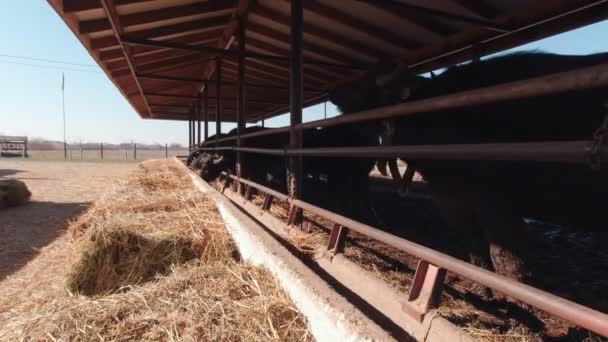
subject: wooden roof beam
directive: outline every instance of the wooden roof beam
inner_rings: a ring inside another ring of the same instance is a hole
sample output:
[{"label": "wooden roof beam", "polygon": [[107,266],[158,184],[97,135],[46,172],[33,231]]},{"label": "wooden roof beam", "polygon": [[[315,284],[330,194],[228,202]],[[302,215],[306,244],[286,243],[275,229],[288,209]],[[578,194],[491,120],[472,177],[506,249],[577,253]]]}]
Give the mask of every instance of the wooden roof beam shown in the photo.
[{"label": "wooden roof beam", "polygon": [[155,93],[171,94],[178,95],[189,96],[188,93],[193,94],[190,96],[195,96],[197,90],[191,84],[187,84],[181,83],[178,85],[174,84],[168,85],[164,84],[160,85],[156,84],[153,87],[145,85],[144,88],[144,94]]},{"label": "wooden roof beam", "polygon": [[[208,83],[215,84],[216,80],[210,79],[202,79],[181,77],[177,77],[161,75],[149,74],[138,73],[137,77],[141,79],[149,79],[158,80],[180,82],[199,83]],[[287,90],[289,89],[284,86],[270,84],[247,83],[246,85],[247,87],[264,89]],[[234,81],[222,81],[222,86],[236,86],[237,83]],[[314,91],[314,89],[307,89],[311,91]]]},{"label": "wooden roof beam", "polygon": [[[144,39],[157,38],[174,35],[186,35],[193,32],[203,32],[224,26],[228,19],[228,16],[220,16],[181,23],[153,28],[128,32],[128,35],[133,38]],[[118,38],[111,36],[107,36],[91,39],[91,49],[97,49],[108,48],[119,44]]]},{"label": "wooden roof beam", "polygon": [[450,20],[454,22],[459,22],[481,27],[489,31],[504,33],[510,31],[506,28],[500,27],[493,22],[492,21],[471,16],[457,14],[441,10],[434,9],[418,5],[391,0],[375,0],[372,5],[397,6],[401,7],[405,10],[413,12],[413,15],[427,16],[435,16],[446,20]]},{"label": "wooden roof beam", "polygon": [[148,97],[160,97],[175,98],[194,99],[198,99],[199,97],[195,95],[186,95],[176,94],[164,93],[148,92],[143,93]]},{"label": "wooden roof beam", "polygon": [[[327,48],[319,44],[312,42],[306,42],[307,49],[313,50],[317,54],[335,61],[353,64],[361,63],[361,60],[357,60],[348,55]],[[257,34],[288,45],[290,41],[289,35],[278,31],[273,30],[267,27],[252,22],[248,24],[247,30],[252,33]],[[252,38],[249,36],[248,40]]]},{"label": "wooden roof beam", "polygon": [[[256,2],[256,0],[238,0],[238,3],[234,12],[229,22],[225,27],[224,31],[218,39],[216,47],[222,49],[229,49],[234,41],[234,37],[238,27],[238,22],[239,18],[247,18],[249,12]],[[210,78],[214,72],[217,63],[210,61],[206,63],[204,74],[205,78]],[[200,92],[202,93],[206,85],[203,83],[200,88]]]},{"label": "wooden roof beam", "polygon": [[[194,63],[198,61],[202,61],[203,59],[200,53],[195,54],[190,54],[168,59],[142,65],[138,65],[137,70],[142,73],[155,72],[165,71],[180,67],[186,64],[190,64]],[[112,71],[112,77],[121,77],[125,75],[124,70]]]},{"label": "wooden roof beam", "polygon": [[[172,39],[170,41],[183,44],[195,44],[208,43],[212,40],[215,40],[223,30],[219,29],[203,32],[202,33],[198,32],[184,36]],[[136,45],[131,47],[131,51],[134,56],[156,51],[162,51],[167,49],[151,46]],[[99,57],[101,61],[104,61],[124,57],[122,54],[120,49],[114,49],[110,50],[99,51]]]},{"label": "wooden roof beam", "polygon": [[[332,7],[328,6],[316,1],[302,1],[304,9],[309,11],[315,14],[350,27],[358,31],[363,32],[374,38],[384,41],[396,47],[401,47],[409,49],[417,48],[422,46],[421,43],[399,35],[391,31],[386,30],[377,26],[374,26],[365,21],[350,15],[346,12],[340,11]],[[282,0],[286,2],[290,0]]]},{"label": "wooden roof beam", "polygon": [[[326,83],[330,79],[334,77],[329,73],[325,72],[324,70],[320,71],[316,68],[310,65],[304,64],[306,71],[303,76],[305,82],[309,82]],[[288,63],[279,63],[272,61],[268,61],[257,59],[251,58],[247,60],[248,65],[256,66],[270,70],[275,70],[278,72],[289,72]]]},{"label": "wooden roof beam", "polygon": [[[74,12],[91,10],[96,9],[101,9],[102,7],[99,0],[63,0],[63,11],[67,13]],[[115,5],[122,5],[146,1],[148,0],[115,0]]]},{"label": "wooden roof beam", "polygon": [[[139,38],[126,35],[121,37],[121,41],[128,44],[135,45],[153,46],[161,48],[202,52],[203,53],[208,53],[218,55],[234,57],[240,53],[233,49],[221,49],[216,47],[202,46],[192,46],[194,45],[176,43],[169,41],[162,41]],[[245,53],[247,57],[252,57],[276,60],[286,60],[287,56],[281,56],[269,54],[262,54],[246,51]]]},{"label": "wooden roof beam", "polygon": [[[211,14],[211,17],[226,15],[221,13],[233,8],[237,2],[233,0],[210,0],[210,1],[166,8],[150,11],[137,13],[121,16],[121,24],[125,27],[146,24],[185,17],[188,17],[200,14]],[[83,34],[109,30],[110,28],[109,22],[105,18],[83,21],[79,23],[79,32]]]},{"label": "wooden roof beam", "polygon": [[142,71],[140,72],[148,73],[165,71],[174,70],[182,67],[185,65],[190,65],[194,63],[201,63],[208,59],[202,58],[201,54],[192,54],[190,55],[186,55],[153,63],[143,65],[138,69]]},{"label": "wooden roof beam", "polygon": [[[195,100],[200,97],[194,95],[190,96],[191,95],[182,95],[176,94],[162,93],[146,92],[145,95],[149,97],[154,97],[177,98],[190,99]],[[288,101],[284,100],[274,99],[248,99],[247,101],[248,105],[250,103],[265,105],[287,105]],[[236,97],[224,97],[224,101],[236,101]],[[209,105],[212,106],[211,102]]]},{"label": "wooden roof beam", "polygon": [[[103,8],[110,23],[114,34],[117,39],[123,34],[123,31],[118,14],[116,11],[116,5],[113,0],[100,0]],[[126,58],[127,62],[129,66],[129,70],[134,80],[140,93],[139,94],[142,98],[148,112],[147,115],[141,115],[144,116],[150,116],[151,111],[146,98],[144,95],[143,89],[139,81],[136,76],[137,71],[132,61],[129,48],[126,44],[121,43],[121,47]]]},{"label": "wooden roof beam", "polygon": [[[261,59],[249,58],[246,61],[247,65],[253,67],[254,69],[273,70],[277,73],[283,73],[288,74],[289,70],[289,66],[288,62],[274,61],[269,61]],[[328,80],[333,78],[332,74],[327,72],[324,70],[319,71],[317,67],[309,64],[304,64],[304,66],[307,71],[304,75],[305,82],[319,84],[324,84],[328,82]],[[260,48],[254,41],[249,41],[248,44],[253,48]],[[251,38],[247,39],[251,40]]]},{"label": "wooden roof beam", "polygon": [[[191,52],[183,51],[177,51],[169,49],[159,49],[156,51],[152,52],[142,55],[132,55],[134,61],[137,65],[146,64],[157,62],[164,60],[175,58],[182,56],[191,55]],[[125,63],[124,59],[118,59],[120,60],[111,61],[105,64],[111,70],[115,70],[121,67],[125,67]],[[200,56],[210,56],[201,52]],[[205,44],[195,45],[198,46],[205,46]],[[206,44],[210,44],[210,41],[207,41]]]},{"label": "wooden roof beam", "polygon": [[397,16],[408,21],[411,24],[418,26],[423,30],[439,36],[440,40],[443,36],[455,33],[458,30],[437,20],[432,16],[420,15],[407,9],[396,2],[390,1],[375,1],[369,4],[386,12]]},{"label": "wooden roof beam", "polygon": [[[269,71],[262,69],[255,68],[248,64],[245,77],[257,79],[271,83],[279,84],[283,85],[287,83],[289,75],[279,74]],[[229,73],[234,73],[237,71],[238,65],[236,62],[225,60],[223,64],[223,68]]]},{"label": "wooden roof beam", "polygon": [[496,17],[501,14],[501,11],[493,6],[490,2],[482,0],[450,0],[472,12],[479,16],[484,18],[491,19]]},{"label": "wooden roof beam", "polygon": [[[345,47],[358,53],[364,55],[374,58],[387,59],[388,55],[384,52],[371,49],[357,40],[350,37],[340,35],[333,32],[322,27],[317,26],[311,23],[307,23],[304,31],[304,35],[311,35],[319,39],[332,42],[338,42]],[[280,12],[267,7],[258,6],[254,9],[252,9],[251,13],[264,19],[272,21],[288,28],[290,27],[290,21],[289,17]]]},{"label": "wooden roof beam", "polygon": [[[345,65],[343,69],[341,64],[336,64],[328,62],[326,63],[323,62],[319,63],[307,63],[306,59],[304,59],[303,65],[305,69],[313,69],[318,71],[323,72],[329,77],[336,77],[341,76],[346,72],[353,70],[359,70],[359,68],[352,68]],[[285,54],[289,53],[288,49],[249,37],[248,40],[248,45],[253,48],[259,49],[263,51],[280,51]],[[288,66],[287,62],[281,63],[283,61],[278,61],[274,64]],[[364,71],[369,68],[362,67]],[[338,69],[341,71],[338,72],[334,69]],[[325,68],[318,68],[320,67],[327,67]]]}]

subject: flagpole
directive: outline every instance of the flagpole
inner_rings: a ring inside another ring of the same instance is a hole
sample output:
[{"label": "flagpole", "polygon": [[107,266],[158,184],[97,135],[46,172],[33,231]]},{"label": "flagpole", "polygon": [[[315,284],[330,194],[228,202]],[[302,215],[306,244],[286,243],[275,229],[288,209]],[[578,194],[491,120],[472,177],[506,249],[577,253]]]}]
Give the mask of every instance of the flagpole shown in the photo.
[{"label": "flagpole", "polygon": [[66,133],[65,112],[65,90],[64,92],[65,84],[65,77],[63,72],[62,74],[62,100],[63,120],[63,132],[64,152],[64,159],[68,160],[67,159],[67,152]]}]

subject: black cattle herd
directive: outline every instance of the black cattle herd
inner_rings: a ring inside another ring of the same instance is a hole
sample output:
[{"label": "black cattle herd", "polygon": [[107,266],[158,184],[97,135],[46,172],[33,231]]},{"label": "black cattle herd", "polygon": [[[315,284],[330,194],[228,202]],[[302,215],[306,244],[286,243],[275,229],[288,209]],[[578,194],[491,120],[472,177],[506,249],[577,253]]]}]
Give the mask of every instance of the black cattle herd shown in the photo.
[{"label": "black cattle herd", "polygon": [[[411,159],[403,155],[402,160],[417,170],[428,184],[445,222],[470,242],[472,263],[489,266],[500,274],[521,280],[526,273],[525,257],[527,246],[525,217],[556,224],[591,230],[604,230],[603,199],[608,189],[608,179],[602,171],[597,171],[586,165],[545,162],[472,161]],[[356,124],[303,131],[303,147],[452,144],[591,140],[607,114],[608,89],[604,87],[500,102],[437,112],[424,113],[378,122]],[[566,71],[608,62],[608,53],[579,56],[566,56],[533,51],[513,53],[450,67],[436,76],[428,77],[416,76],[403,67],[371,71],[359,79],[339,86],[330,93],[330,99],[344,115],[402,102],[418,100]],[[370,172],[378,161],[371,158],[327,158],[305,157],[302,200],[359,220],[373,223],[368,201]],[[243,153],[243,167],[247,178],[280,191],[286,192],[286,175],[285,160],[281,157]],[[221,172],[235,173],[236,156],[234,151],[203,152],[199,150],[190,154],[188,164],[201,170],[201,175],[207,182],[217,178]],[[244,142],[246,147],[284,148],[290,142],[287,133],[248,138]],[[244,133],[266,129],[258,126],[247,128]],[[235,129],[221,137],[236,135]],[[222,146],[235,146],[233,139]]]}]

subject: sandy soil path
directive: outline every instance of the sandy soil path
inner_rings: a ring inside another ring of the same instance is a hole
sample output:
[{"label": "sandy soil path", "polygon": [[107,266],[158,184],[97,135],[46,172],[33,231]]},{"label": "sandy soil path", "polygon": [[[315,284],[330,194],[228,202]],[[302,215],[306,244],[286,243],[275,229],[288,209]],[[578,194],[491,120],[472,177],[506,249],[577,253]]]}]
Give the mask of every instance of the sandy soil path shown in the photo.
[{"label": "sandy soil path", "polygon": [[62,236],[68,220],[73,219],[103,192],[116,179],[124,176],[135,167],[134,163],[107,163],[27,161],[0,159],[0,177],[20,179],[25,182],[32,193],[32,202],[24,206],[0,210],[0,287],[6,277],[18,271],[37,256],[43,248]]}]

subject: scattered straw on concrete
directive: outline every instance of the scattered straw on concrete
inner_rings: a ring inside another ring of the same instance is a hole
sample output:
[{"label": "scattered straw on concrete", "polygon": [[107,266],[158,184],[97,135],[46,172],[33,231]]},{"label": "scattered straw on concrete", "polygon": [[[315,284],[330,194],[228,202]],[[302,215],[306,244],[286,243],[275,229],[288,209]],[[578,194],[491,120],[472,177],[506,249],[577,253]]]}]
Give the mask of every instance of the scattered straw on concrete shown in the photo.
[{"label": "scattered straw on concrete", "polygon": [[32,194],[31,193],[24,182],[14,179],[0,179],[0,209],[7,207],[17,206],[26,204],[30,199]]},{"label": "scattered straw on concrete", "polygon": [[[49,259],[56,263],[63,260],[66,269],[59,275],[48,275],[56,282],[61,281],[63,286],[31,299],[32,303],[23,303],[13,308],[0,306],[0,310],[12,311],[5,325],[0,325],[0,339],[63,340],[97,340],[112,341],[135,340],[228,340],[232,341],[311,340],[305,320],[286,296],[269,272],[240,262],[236,248],[212,201],[193,188],[190,178],[172,161],[151,161],[140,164],[127,181],[117,185],[69,227],[69,253]],[[48,276],[43,273],[31,278]]]}]

